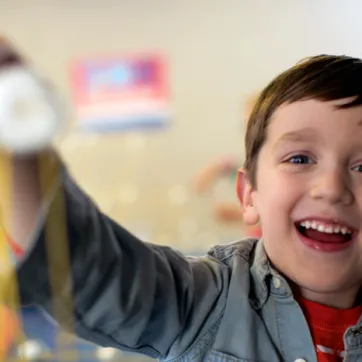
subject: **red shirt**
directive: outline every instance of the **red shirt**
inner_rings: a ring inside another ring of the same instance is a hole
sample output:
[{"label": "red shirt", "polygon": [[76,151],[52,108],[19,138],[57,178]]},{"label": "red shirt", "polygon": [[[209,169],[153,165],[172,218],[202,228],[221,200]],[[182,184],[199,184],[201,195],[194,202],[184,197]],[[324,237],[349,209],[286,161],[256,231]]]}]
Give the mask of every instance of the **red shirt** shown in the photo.
[{"label": "red shirt", "polygon": [[342,362],[344,355],[344,347],[343,336],[347,328],[353,325],[357,324],[362,312],[362,306],[343,310],[329,307],[301,298],[300,297],[299,302],[307,320],[316,349],[318,362]]},{"label": "red shirt", "polygon": [[14,254],[15,254],[16,258],[21,258],[24,254],[24,252],[20,246],[16,244],[13,240],[9,238],[8,241],[11,249]]},{"label": "red shirt", "polygon": [[[17,313],[0,304],[0,360],[3,361],[6,357],[14,342],[17,338],[21,332],[21,324],[18,318]],[[7,235],[7,240],[9,244],[11,249],[17,258],[21,258],[23,255],[23,250],[14,242]]]}]

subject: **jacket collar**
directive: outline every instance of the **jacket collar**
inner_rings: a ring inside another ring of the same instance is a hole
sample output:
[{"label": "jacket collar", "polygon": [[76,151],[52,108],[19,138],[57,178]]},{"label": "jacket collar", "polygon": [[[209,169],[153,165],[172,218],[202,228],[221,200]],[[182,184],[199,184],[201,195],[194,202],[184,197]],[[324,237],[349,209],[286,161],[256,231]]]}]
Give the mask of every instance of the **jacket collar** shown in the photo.
[{"label": "jacket collar", "polygon": [[284,298],[292,296],[291,288],[283,276],[276,270],[272,266],[264,248],[264,243],[262,239],[255,241],[254,246],[253,260],[250,260],[251,285],[250,296],[250,301],[255,309],[260,309],[266,302],[272,290],[273,294]]}]

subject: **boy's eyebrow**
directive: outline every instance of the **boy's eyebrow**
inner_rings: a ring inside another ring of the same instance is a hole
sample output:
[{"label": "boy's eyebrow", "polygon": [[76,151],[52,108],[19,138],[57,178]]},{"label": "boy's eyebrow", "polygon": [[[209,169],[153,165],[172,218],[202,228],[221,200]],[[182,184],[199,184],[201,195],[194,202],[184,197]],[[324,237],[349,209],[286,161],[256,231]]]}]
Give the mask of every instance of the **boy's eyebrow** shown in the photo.
[{"label": "boy's eyebrow", "polygon": [[300,129],[296,131],[292,131],[284,133],[276,142],[273,147],[274,148],[275,148],[281,144],[287,142],[295,142],[297,143],[309,141],[307,142],[315,142],[318,140],[319,136],[315,129],[309,127],[307,128]]}]

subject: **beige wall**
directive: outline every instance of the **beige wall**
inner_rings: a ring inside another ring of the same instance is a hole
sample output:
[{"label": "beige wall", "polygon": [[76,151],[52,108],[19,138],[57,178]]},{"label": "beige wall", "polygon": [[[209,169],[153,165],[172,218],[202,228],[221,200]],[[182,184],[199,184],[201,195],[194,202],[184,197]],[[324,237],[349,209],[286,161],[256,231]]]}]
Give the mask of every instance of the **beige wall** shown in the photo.
[{"label": "beige wall", "polygon": [[230,153],[242,156],[242,135],[240,129],[240,116],[244,97],[262,86],[278,72],[303,57],[317,53],[345,53],[361,56],[362,25],[360,18],[362,11],[362,2],[355,0],[168,0],[105,0],[101,1],[83,0],[0,0],[0,29],[22,47],[36,65],[49,76],[69,100],[68,64],[71,58],[101,53],[157,49],[164,52],[170,60],[175,117],[169,130],[142,136],[113,136],[101,138],[84,138],[70,133],[61,144],[61,149],[75,176],[106,210],[133,230],[143,229],[153,241],[173,243],[186,250],[197,249],[199,244],[203,246],[241,235],[240,228],[224,228],[215,224],[209,210],[213,198],[219,198],[224,191],[229,199],[234,198],[232,187],[221,184],[217,192],[198,198],[191,197],[187,188],[190,178],[201,165],[215,155]]}]

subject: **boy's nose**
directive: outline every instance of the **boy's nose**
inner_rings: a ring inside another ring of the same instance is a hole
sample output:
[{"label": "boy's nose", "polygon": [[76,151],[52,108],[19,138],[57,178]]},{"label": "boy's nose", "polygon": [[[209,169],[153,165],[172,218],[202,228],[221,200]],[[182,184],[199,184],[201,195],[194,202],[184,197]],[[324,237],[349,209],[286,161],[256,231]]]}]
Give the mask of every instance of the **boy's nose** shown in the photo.
[{"label": "boy's nose", "polygon": [[350,187],[349,182],[344,172],[328,171],[330,172],[325,172],[319,176],[315,183],[312,185],[310,193],[313,198],[321,200],[329,203],[330,204],[337,204],[348,205],[352,203],[354,199],[354,195]]}]

